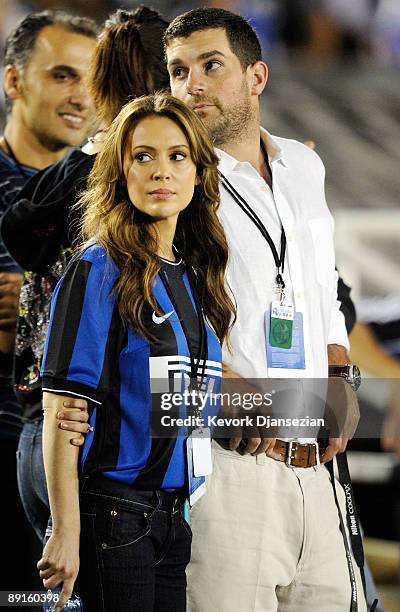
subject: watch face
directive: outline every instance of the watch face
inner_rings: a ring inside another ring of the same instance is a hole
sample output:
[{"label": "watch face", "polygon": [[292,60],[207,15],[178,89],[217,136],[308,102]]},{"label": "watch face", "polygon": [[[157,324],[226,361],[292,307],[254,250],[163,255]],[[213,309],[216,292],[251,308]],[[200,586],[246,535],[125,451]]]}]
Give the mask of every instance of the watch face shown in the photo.
[{"label": "watch face", "polygon": [[361,374],[359,369],[357,365],[354,364],[350,366],[349,371],[349,381],[355,391],[357,391],[361,383]]}]

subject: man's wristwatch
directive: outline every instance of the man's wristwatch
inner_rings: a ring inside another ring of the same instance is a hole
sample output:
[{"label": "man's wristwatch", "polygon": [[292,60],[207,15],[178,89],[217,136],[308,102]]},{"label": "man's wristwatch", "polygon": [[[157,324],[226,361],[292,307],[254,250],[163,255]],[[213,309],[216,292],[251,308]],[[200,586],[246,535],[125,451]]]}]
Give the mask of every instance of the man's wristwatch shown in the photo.
[{"label": "man's wristwatch", "polygon": [[357,365],[353,364],[347,364],[343,365],[329,365],[329,377],[343,377],[350,385],[354,391],[357,391],[361,383],[361,374],[359,369]]}]

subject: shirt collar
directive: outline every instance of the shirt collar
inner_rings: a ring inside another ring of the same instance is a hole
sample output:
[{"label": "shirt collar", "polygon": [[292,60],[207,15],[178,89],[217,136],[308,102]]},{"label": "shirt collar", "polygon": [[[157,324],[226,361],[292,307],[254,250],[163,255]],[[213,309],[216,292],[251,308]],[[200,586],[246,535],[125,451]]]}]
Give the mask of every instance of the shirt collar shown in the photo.
[{"label": "shirt collar", "polygon": [[268,156],[270,162],[274,162],[279,161],[286,167],[288,167],[287,158],[286,160],[283,148],[281,147],[270,133],[262,127],[260,127],[261,137],[266,149]]},{"label": "shirt collar", "polygon": [[[270,134],[264,128],[260,127],[261,138],[267,152],[270,164],[278,161],[286,167],[288,167],[287,161],[285,159],[284,152],[282,148]],[[239,164],[243,163],[221,149],[216,148],[216,152],[220,160],[219,169],[223,174],[228,174],[238,168]]]},{"label": "shirt collar", "polygon": [[18,165],[13,158],[4,152],[5,151],[0,150],[0,157],[9,167],[17,172],[17,174],[21,174],[20,168],[30,177],[37,173],[39,169],[33,167],[22,164]]}]

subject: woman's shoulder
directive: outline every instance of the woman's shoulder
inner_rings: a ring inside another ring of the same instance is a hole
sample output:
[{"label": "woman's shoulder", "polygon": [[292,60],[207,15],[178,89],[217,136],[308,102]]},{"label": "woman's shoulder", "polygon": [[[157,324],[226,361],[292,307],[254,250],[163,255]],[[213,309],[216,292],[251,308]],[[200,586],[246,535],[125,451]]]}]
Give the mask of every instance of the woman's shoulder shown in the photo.
[{"label": "woman's shoulder", "polygon": [[116,278],[119,276],[119,270],[112,258],[103,246],[97,242],[93,241],[84,248],[77,256],[77,260],[88,262],[111,277]]},{"label": "woman's shoulder", "polygon": [[79,259],[89,261],[93,263],[101,263],[105,261],[107,257],[107,252],[105,248],[97,242],[93,241],[88,244],[82,250],[79,255]]}]

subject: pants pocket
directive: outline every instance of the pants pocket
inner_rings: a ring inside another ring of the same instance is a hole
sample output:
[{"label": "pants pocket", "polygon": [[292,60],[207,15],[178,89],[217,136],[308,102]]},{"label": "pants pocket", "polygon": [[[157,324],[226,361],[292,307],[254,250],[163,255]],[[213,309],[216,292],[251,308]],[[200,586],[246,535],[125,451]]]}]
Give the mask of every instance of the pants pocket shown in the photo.
[{"label": "pants pocket", "polygon": [[110,504],[106,506],[96,506],[95,527],[96,535],[100,550],[104,552],[133,545],[148,534],[150,530],[150,517],[153,512],[138,506],[128,510],[124,507]]}]

